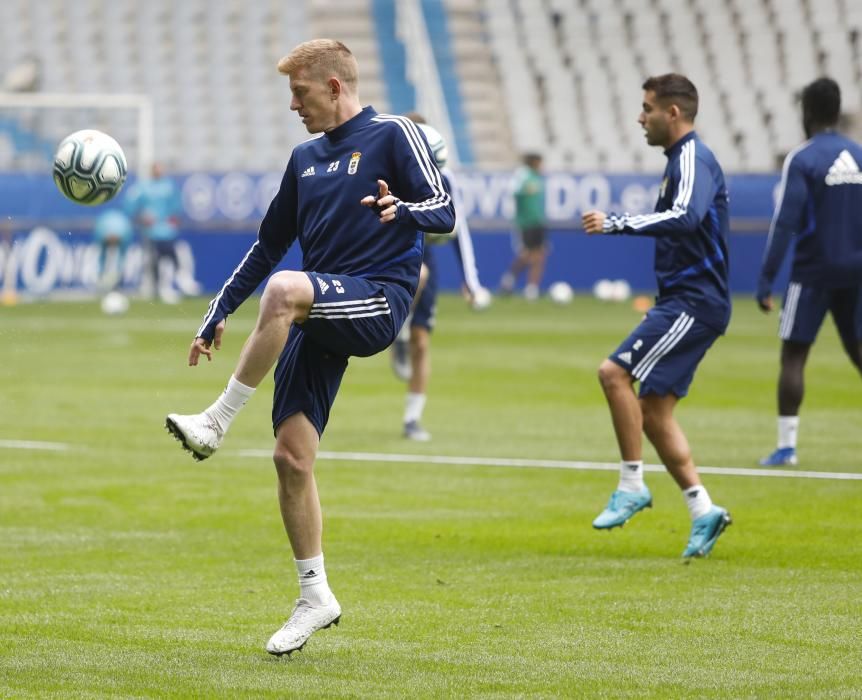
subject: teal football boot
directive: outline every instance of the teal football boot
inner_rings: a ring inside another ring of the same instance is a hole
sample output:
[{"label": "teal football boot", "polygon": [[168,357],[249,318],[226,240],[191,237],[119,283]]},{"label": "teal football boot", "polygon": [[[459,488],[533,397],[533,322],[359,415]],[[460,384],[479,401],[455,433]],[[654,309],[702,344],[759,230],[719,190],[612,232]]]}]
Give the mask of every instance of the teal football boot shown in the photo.
[{"label": "teal football boot", "polygon": [[593,522],[593,527],[597,529],[610,529],[615,527],[622,526],[638,512],[643,509],[652,506],[652,498],[649,489],[645,486],[640,492],[627,492],[619,490],[614,491],[605,510],[598,515]]},{"label": "teal football boot", "polygon": [[707,513],[697,518],[693,522],[688,544],[683,554],[683,558],[702,557],[707,556],[713,548],[718,538],[732,521],[728,511],[714,504]]}]

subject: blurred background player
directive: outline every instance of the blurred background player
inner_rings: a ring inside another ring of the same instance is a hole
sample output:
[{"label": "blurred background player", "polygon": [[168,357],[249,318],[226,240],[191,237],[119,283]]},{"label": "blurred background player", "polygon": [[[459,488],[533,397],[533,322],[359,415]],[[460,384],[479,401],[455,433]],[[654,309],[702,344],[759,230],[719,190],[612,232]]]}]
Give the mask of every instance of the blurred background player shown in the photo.
[{"label": "blurred background player", "polygon": [[[590,234],[623,234],[655,237],[655,269],[658,286],[657,302],[630,336],[599,366],[599,379],[608,402],[622,460],[618,487],[605,510],[592,522],[596,529],[608,529],[625,524],[637,512],[652,505],[652,497],[643,480],[642,431],[647,435],[665,466],[682,491],[693,523],[683,558],[706,556],[731,519],[726,509],[713,504],[698,475],[687,439],[673,415],[677,402],[686,395],[696,369],[705,353],[728,326],[731,309],[727,268],[728,195],[721,166],[693,130],[698,107],[698,91],[688,78],[674,73],[649,78],[643,85],[643,106],[639,119],[648,144],[663,148],[668,160],[654,213],[637,216],[590,211],[583,215],[584,230]],[[640,381],[639,398],[633,392],[633,382]]]},{"label": "blurred background player", "polygon": [[179,267],[176,248],[182,204],[179,191],[172,178],[168,177],[159,163],[154,163],[151,172],[151,179],[138,181],[130,190],[126,199],[126,210],[137,228],[145,254],[144,294],[148,296],[155,295],[166,304],[179,302],[180,294],[174,280]]},{"label": "blurred background player", "polygon": [[782,341],[777,396],[778,448],[759,462],[765,467],[797,464],[796,450],[800,408],[804,393],[804,370],[810,350],[827,313],[831,313],[845,350],[854,366],[862,372],[862,199],[862,146],[836,132],[841,110],[841,89],[833,79],[821,78],[804,87],[801,101],[803,126],[808,140],[789,153],[784,163],[778,201],[767,241],[757,292],[757,303],[765,313],[773,309],[772,286],[791,240],[795,241],[790,278],[785,294],[779,325],[779,336]]},{"label": "blurred background player", "polygon": [[399,378],[408,382],[403,419],[403,437],[415,441],[424,442],[431,439],[431,435],[421,425],[431,373],[431,357],[430,353],[431,335],[435,323],[438,290],[437,269],[432,245],[427,236],[419,285],[412,310],[392,348],[394,370]]},{"label": "blurred background player", "polygon": [[133,238],[133,228],[132,223],[127,215],[119,209],[111,208],[99,214],[94,224],[93,238],[99,247],[99,274],[97,282],[97,287],[100,293],[104,294],[117,290],[122,281],[123,271],[127,249]]},{"label": "blurred background player", "polygon": [[501,293],[508,294],[513,292],[520,274],[526,269],[528,273],[523,295],[529,300],[538,299],[548,251],[546,229],[545,198],[545,184],[542,170],[543,158],[540,154],[531,153],[524,155],[523,164],[514,174],[513,189],[515,209],[515,241],[516,255],[500,282]]},{"label": "blurred background player", "polygon": [[[398,377],[408,383],[403,420],[403,436],[408,439],[423,442],[431,439],[431,435],[422,427],[421,422],[427,398],[427,390],[431,372],[430,340],[436,317],[438,277],[434,246],[449,240],[454,236],[454,232],[450,234],[425,234],[425,245],[419,283],[411,311],[391,348],[392,369]],[[432,153],[450,192],[454,191],[451,172],[445,169],[448,154],[445,142],[437,130],[426,124],[422,116],[414,112],[405,115],[419,126],[426,138]]]},{"label": "blurred background player", "polygon": [[438,278],[434,247],[452,239],[461,269],[468,301],[474,309],[481,310],[491,304],[491,293],[480,284],[470,231],[465,217],[457,216],[459,202],[454,174],[447,166],[448,152],[444,139],[436,129],[425,123],[424,117],[413,112],[405,115],[419,125],[425,135],[443,177],[453,195],[456,211],[456,226],[452,234],[427,234],[420,282],[412,311],[391,348],[392,367],[396,375],[408,384],[403,421],[403,437],[418,441],[429,441],[432,435],[420,425],[427,398],[427,390],[431,372],[430,340],[436,317]]}]

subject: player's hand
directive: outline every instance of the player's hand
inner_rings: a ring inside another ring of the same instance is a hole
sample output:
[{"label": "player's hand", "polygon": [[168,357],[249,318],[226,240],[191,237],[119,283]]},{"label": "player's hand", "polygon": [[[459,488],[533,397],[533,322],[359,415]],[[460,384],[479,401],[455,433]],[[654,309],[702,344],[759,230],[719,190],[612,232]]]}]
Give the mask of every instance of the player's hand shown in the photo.
[{"label": "player's hand", "polygon": [[772,312],[774,305],[771,294],[771,288],[772,284],[768,277],[762,275],[758,280],[755,296],[758,306],[764,313]]},{"label": "player's hand", "polygon": [[388,184],[383,180],[378,180],[378,196],[370,195],[365,197],[361,200],[361,204],[372,208],[376,208],[379,214],[379,219],[381,223],[387,223],[396,219],[397,209],[397,198],[389,192]]},{"label": "player's hand", "polygon": [[201,355],[206,356],[208,361],[212,361],[213,349],[219,350],[221,346],[221,341],[225,326],[225,321],[221,320],[215,327],[214,338],[212,342],[200,337],[196,337],[190,347],[188,360],[190,366],[197,366]]},{"label": "player's hand", "polygon": [[767,294],[767,295],[762,297],[760,296],[757,297],[757,302],[760,309],[762,311],[765,313],[771,312],[774,308],[774,303],[772,299],[771,295]]},{"label": "player's hand", "polygon": [[606,217],[605,212],[594,210],[585,212],[582,216],[582,225],[586,234],[599,234],[603,233],[603,228]]}]

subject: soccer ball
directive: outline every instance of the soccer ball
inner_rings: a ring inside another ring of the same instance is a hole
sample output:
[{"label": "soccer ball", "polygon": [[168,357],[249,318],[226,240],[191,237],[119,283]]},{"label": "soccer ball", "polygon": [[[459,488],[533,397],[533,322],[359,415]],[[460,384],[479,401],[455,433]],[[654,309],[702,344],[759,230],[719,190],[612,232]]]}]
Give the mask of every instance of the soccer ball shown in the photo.
[{"label": "soccer ball", "polygon": [[608,279],[603,278],[596,282],[593,287],[593,293],[596,298],[602,301],[611,301],[613,297],[615,290],[614,282]]},{"label": "soccer ball", "polygon": [[562,281],[552,283],[548,289],[548,297],[555,303],[563,305],[568,304],[573,300],[574,294],[572,287],[566,282]]},{"label": "soccer ball", "polygon": [[472,308],[477,311],[481,311],[487,309],[492,303],[493,298],[491,292],[484,287],[478,287],[475,292],[472,299]]},{"label": "soccer ball", "polygon": [[426,124],[416,124],[423,132],[429,144],[432,153],[439,169],[445,167],[448,159],[448,150],[445,142],[441,134],[434,128]]},{"label": "soccer ball", "polygon": [[619,302],[627,301],[631,295],[631,288],[628,282],[622,279],[612,281],[611,300]]},{"label": "soccer ball", "polygon": [[130,305],[129,300],[125,295],[117,291],[111,291],[102,298],[101,303],[101,310],[107,315],[121,315],[128,311]]},{"label": "soccer ball", "polygon": [[113,138],[102,132],[95,130],[81,130],[71,134],[61,141],[54,156],[53,175],[56,186],[65,197],[76,203],[91,206],[102,204],[115,196],[120,190],[125,180],[127,172],[127,163],[122,148]]}]

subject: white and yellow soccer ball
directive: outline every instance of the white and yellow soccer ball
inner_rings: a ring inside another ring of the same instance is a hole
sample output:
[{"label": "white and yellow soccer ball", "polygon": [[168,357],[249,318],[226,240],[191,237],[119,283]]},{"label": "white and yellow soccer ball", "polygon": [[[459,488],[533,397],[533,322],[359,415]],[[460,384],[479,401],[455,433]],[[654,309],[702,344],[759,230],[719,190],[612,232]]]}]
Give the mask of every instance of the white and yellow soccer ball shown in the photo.
[{"label": "white and yellow soccer ball", "polygon": [[74,132],[61,141],[54,156],[53,173],[54,182],[61,193],[70,200],[76,203],[91,206],[98,205],[110,200],[120,191],[126,178],[127,170],[127,161],[122,149],[115,139],[100,131],[90,129]]}]

